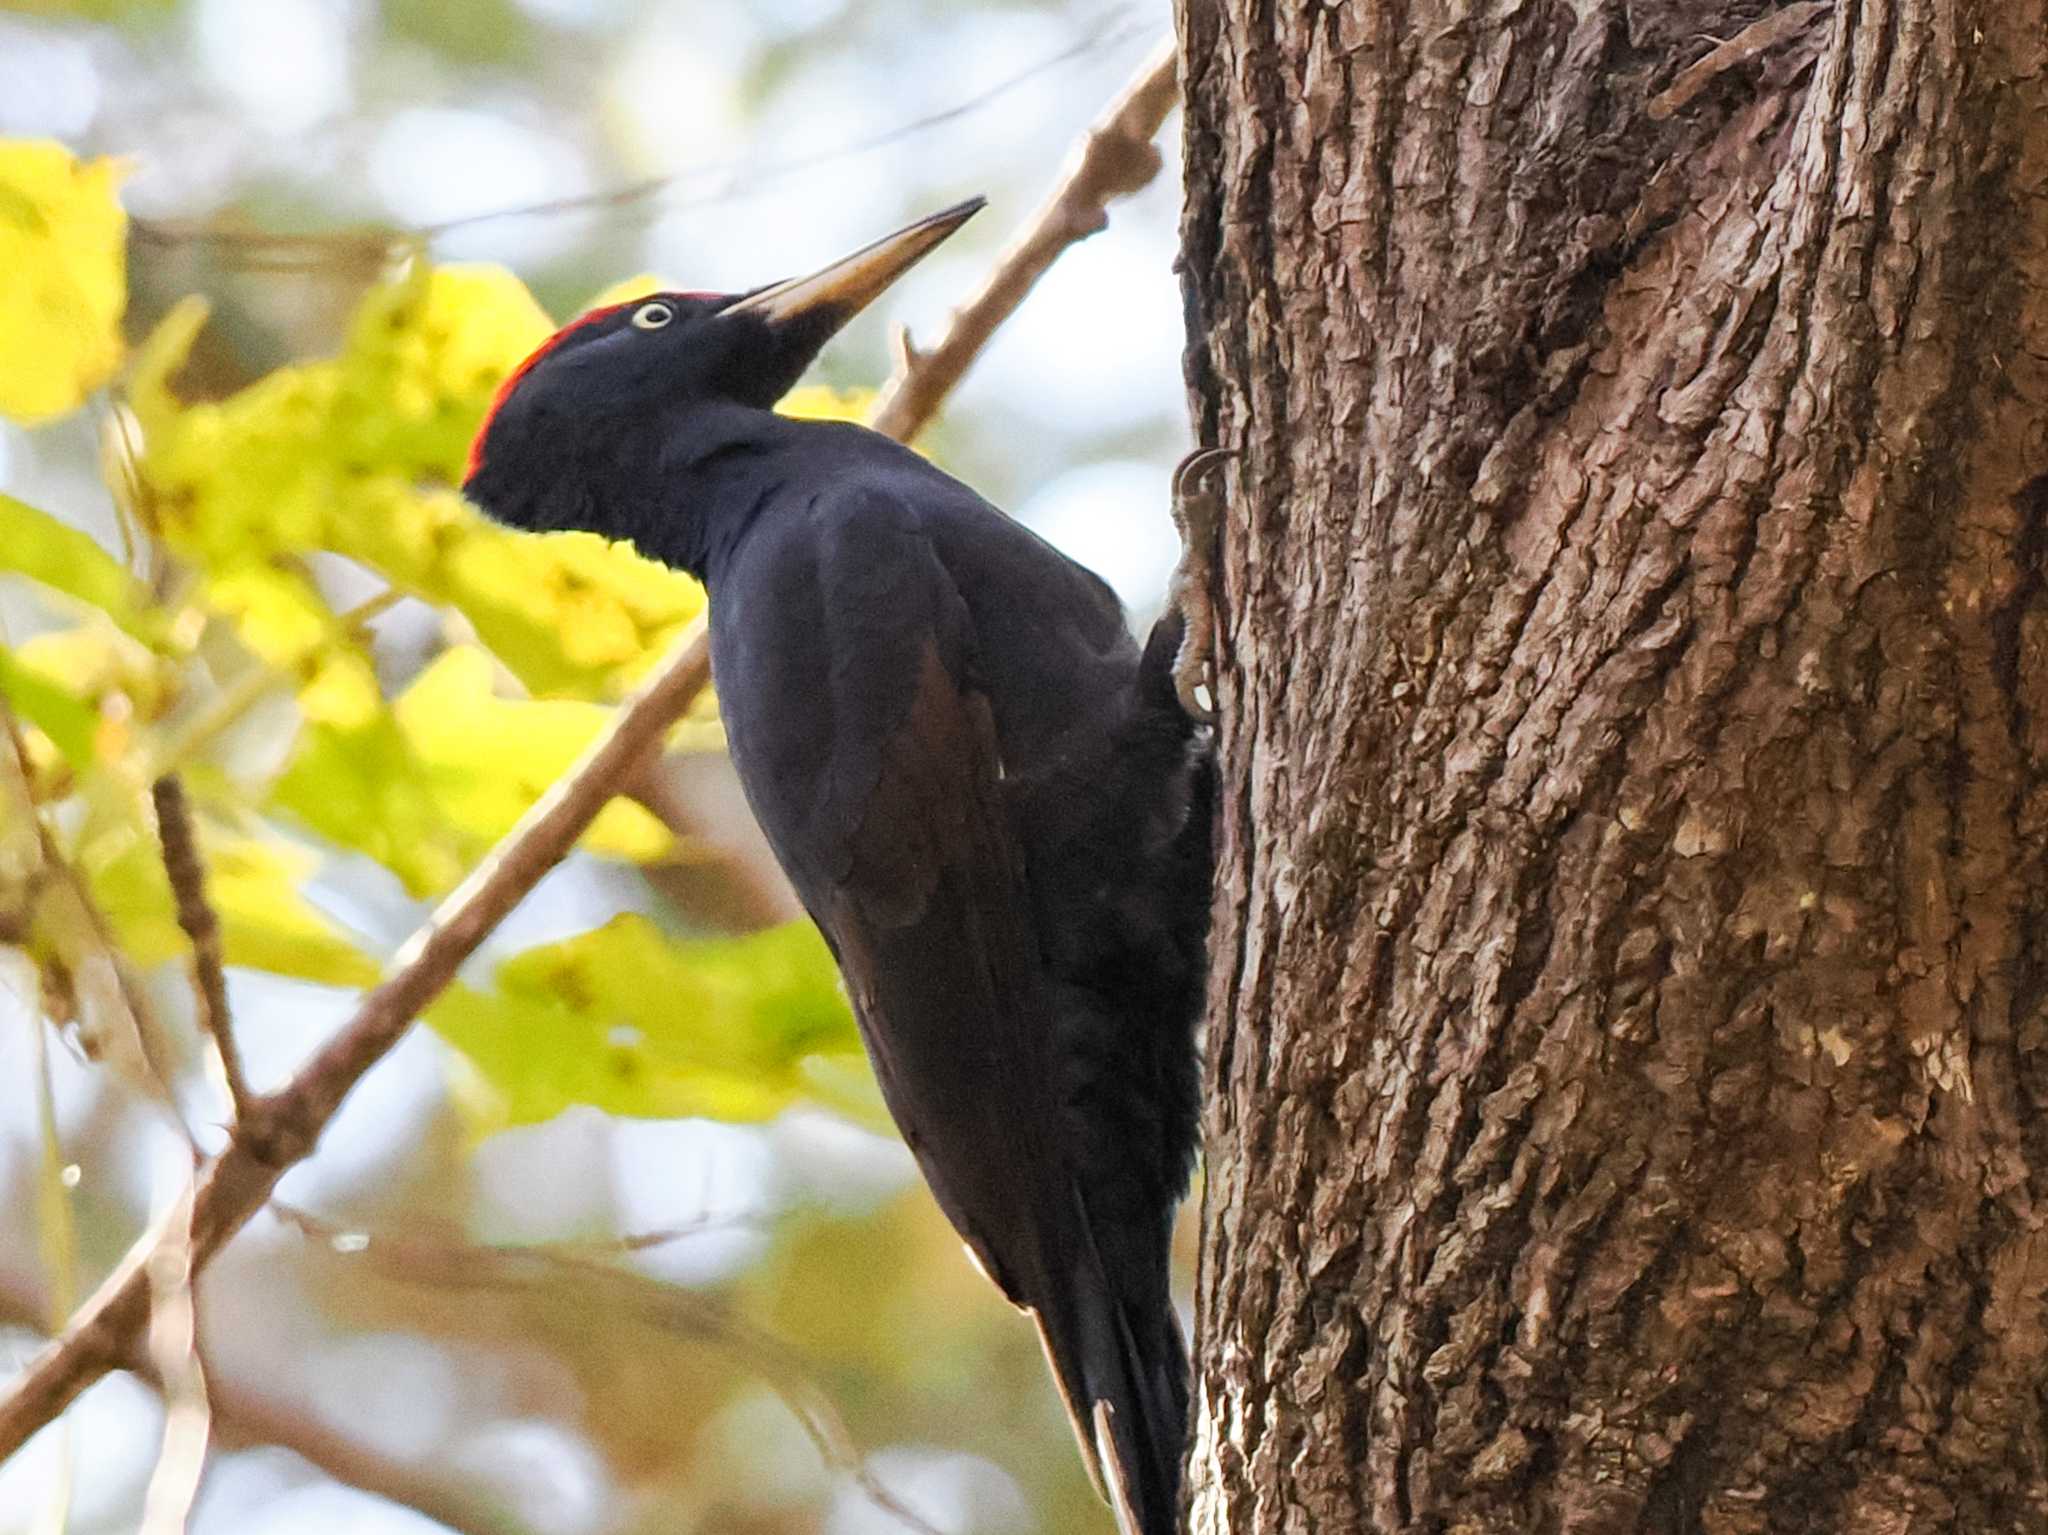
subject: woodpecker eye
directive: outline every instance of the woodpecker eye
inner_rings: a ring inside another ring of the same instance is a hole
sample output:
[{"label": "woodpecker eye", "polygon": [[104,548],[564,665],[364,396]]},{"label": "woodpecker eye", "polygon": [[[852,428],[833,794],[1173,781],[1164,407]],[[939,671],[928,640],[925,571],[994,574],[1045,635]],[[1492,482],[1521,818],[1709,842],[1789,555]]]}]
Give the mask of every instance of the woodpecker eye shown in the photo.
[{"label": "woodpecker eye", "polygon": [[669,304],[657,301],[642,305],[632,315],[631,322],[635,327],[645,330],[656,330],[668,325],[675,317],[675,311]]}]

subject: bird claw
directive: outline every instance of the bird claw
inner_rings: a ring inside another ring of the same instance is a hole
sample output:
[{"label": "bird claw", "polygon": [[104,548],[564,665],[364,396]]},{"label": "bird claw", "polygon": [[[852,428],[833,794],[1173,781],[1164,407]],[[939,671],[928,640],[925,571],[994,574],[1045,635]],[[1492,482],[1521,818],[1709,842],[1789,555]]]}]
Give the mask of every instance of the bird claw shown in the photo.
[{"label": "bird claw", "polygon": [[1233,449],[1200,447],[1181,460],[1172,477],[1172,514],[1182,542],[1182,554],[1169,582],[1166,605],[1180,613],[1183,621],[1182,639],[1173,667],[1175,691],[1186,714],[1201,724],[1213,723],[1215,623],[1213,592],[1216,545],[1224,509],[1221,480],[1216,471],[1239,454]]}]

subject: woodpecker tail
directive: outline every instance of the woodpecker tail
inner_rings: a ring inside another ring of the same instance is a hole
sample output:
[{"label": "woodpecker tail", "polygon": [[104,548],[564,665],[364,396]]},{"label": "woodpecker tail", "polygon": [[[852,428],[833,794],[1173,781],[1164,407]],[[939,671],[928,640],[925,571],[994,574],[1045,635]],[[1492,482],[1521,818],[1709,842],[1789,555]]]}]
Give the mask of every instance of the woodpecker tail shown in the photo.
[{"label": "woodpecker tail", "polygon": [[1093,1240],[1088,1238],[1071,1284],[1043,1310],[1034,1311],[1041,1340],[1096,1488],[1115,1510],[1121,1535],[1176,1535],[1189,1397],[1188,1363],[1179,1325],[1163,1292],[1154,1304],[1138,1305],[1119,1298]]}]

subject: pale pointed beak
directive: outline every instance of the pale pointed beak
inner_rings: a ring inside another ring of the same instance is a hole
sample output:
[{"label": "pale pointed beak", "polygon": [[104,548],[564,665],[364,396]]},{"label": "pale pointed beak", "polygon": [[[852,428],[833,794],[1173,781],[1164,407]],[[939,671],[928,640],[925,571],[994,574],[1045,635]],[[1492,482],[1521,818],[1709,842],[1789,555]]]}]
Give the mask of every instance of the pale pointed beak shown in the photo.
[{"label": "pale pointed beak", "polygon": [[828,318],[833,329],[849,320],[983,207],[987,199],[977,196],[905,227],[808,276],[786,280],[743,297],[722,312],[726,315],[755,314],[777,327],[813,317]]}]

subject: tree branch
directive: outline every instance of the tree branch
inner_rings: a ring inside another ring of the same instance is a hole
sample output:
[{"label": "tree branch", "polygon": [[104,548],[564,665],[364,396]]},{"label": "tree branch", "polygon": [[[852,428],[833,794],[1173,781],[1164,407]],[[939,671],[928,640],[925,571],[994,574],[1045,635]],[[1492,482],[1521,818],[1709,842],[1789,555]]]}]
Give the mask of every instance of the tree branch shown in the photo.
[{"label": "tree branch", "polygon": [[212,1047],[213,1059],[236,1124],[244,1118],[251,1097],[233,1030],[225,981],[220,923],[205,891],[205,874],[188,803],[179,776],[171,772],[158,778],[152,788],[162,859],[174,896],[177,918],[193,949],[193,976],[200,1025]]},{"label": "tree branch", "polygon": [[147,1489],[140,1535],[185,1535],[205,1470],[213,1413],[205,1369],[200,1354],[191,1234],[196,1190],[195,1170],[188,1165],[185,1184],[165,1227],[167,1240],[150,1255],[147,1270],[150,1292],[148,1352],[164,1398],[165,1416],[158,1459]]},{"label": "tree branch", "polygon": [[1068,247],[1107,227],[1107,203],[1135,192],[1154,179],[1161,159],[1152,142],[1176,101],[1176,48],[1169,37],[1087,133],[1070,159],[1063,178],[975,295],[955,312],[942,339],[928,350],[914,346],[906,332],[899,335],[898,369],[882,390],[869,424],[876,430],[906,443],[925,426],[995,331],[1020,305],[1034,285]]},{"label": "tree branch", "polygon": [[[684,711],[709,679],[708,642],[700,626],[617,716],[609,730],[405,945],[388,977],[365,996],[347,1024],[275,1095],[252,1099],[225,1149],[206,1165],[191,1216],[191,1260],[195,1272],[262,1206],[285,1171],[309,1153],[344,1097],[451,980],[457,968],[525,895],[563,858],[609,799],[621,778]],[[172,1218],[145,1233],[58,1338],[40,1352],[0,1402],[0,1460],[4,1460],[102,1374],[124,1363],[149,1313],[149,1258],[162,1245],[185,1237]]]}]

